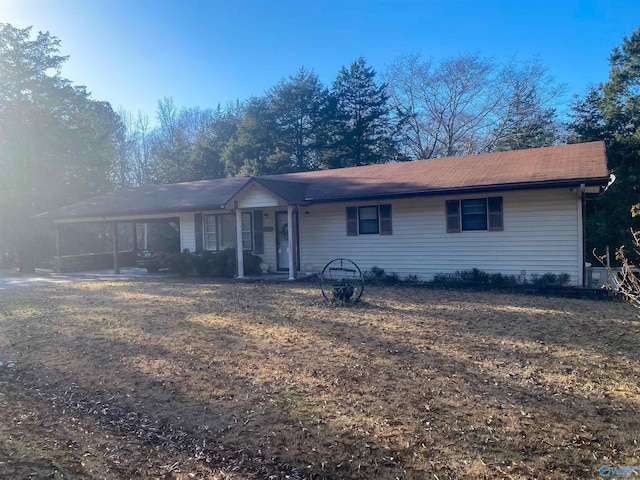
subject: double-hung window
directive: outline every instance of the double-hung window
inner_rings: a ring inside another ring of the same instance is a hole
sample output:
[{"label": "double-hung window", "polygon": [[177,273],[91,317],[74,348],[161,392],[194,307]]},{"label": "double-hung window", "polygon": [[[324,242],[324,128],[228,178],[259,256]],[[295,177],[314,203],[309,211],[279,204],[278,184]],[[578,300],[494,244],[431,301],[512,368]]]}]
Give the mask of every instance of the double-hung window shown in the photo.
[{"label": "double-hung window", "polygon": [[464,231],[501,231],[504,229],[503,224],[503,197],[490,197],[486,198],[480,198],[457,200],[446,200],[446,218],[447,232],[452,233]]},{"label": "double-hung window", "polygon": [[360,206],[346,207],[347,233],[348,236],[366,235],[371,234],[388,235],[392,235],[392,225],[391,204],[382,204],[380,205]]},{"label": "double-hung window", "polygon": [[378,205],[374,206],[364,206],[358,207],[358,234],[379,234],[379,224]]},{"label": "double-hung window", "polygon": [[462,228],[463,231],[472,230],[487,230],[487,199],[481,198],[483,199],[469,199],[461,200],[460,205],[461,203]]},{"label": "double-hung window", "polygon": [[251,212],[243,212],[241,216],[242,216],[242,246],[243,250],[253,250],[253,216]]},{"label": "double-hung window", "polygon": [[[203,215],[203,223],[204,249],[208,251],[220,251],[229,248],[235,248],[236,242],[236,232],[235,215],[231,214],[219,214],[215,215]],[[253,217],[252,212],[243,212],[241,216],[242,246],[243,250],[252,250],[254,237],[253,234]]]},{"label": "double-hung window", "polygon": [[221,214],[217,215],[204,215],[204,249],[208,251],[220,251],[229,248],[235,248],[235,219],[233,215],[229,214]]}]

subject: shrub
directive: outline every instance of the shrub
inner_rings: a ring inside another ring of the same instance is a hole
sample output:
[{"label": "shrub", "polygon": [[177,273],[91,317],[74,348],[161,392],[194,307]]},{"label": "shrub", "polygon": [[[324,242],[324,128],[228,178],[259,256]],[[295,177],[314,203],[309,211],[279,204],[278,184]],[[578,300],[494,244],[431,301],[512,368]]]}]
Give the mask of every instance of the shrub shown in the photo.
[{"label": "shrub", "polygon": [[262,257],[252,254],[251,252],[245,251],[243,256],[244,264],[244,270],[245,274],[252,275],[258,275],[262,273],[260,266],[262,262]]},{"label": "shrub", "polygon": [[534,274],[531,275],[531,284],[536,287],[558,287],[567,286],[570,281],[570,277],[568,274],[564,273],[558,275],[551,273],[546,273],[541,276]]},{"label": "shrub", "polygon": [[379,267],[375,266],[373,266],[367,276],[368,276],[373,279],[383,280],[386,276],[385,270]]},{"label": "shrub", "polygon": [[441,273],[435,274],[431,284],[438,286],[457,288],[482,288],[511,289],[531,285],[538,288],[553,287],[561,287],[569,285],[571,276],[566,273],[557,274],[551,273],[547,273],[541,275],[534,274],[530,275],[530,281],[527,280],[526,272],[522,272],[518,275],[505,275],[501,273],[490,274],[475,268],[470,270],[457,271],[453,273]]},{"label": "shrub", "polygon": [[410,274],[412,275],[407,275],[403,280],[403,282],[410,284],[418,284],[422,283],[420,279],[420,276],[415,274]]},{"label": "shrub", "polygon": [[368,272],[364,272],[363,276],[366,282],[374,284],[396,284],[401,282],[399,275],[395,272],[388,274],[381,267],[373,266]]},{"label": "shrub", "polygon": [[[193,256],[193,266],[196,274],[200,276],[214,276],[231,278],[235,276],[237,272],[236,257],[236,252],[234,248],[229,248],[219,252],[207,252],[201,255]],[[243,256],[244,264],[244,273],[249,275],[260,274],[260,269],[261,257],[257,256],[245,251]]]},{"label": "shrub", "polygon": [[458,287],[462,288],[467,287],[474,287],[489,286],[491,276],[487,273],[476,268],[469,270],[459,270],[453,273],[443,273],[435,274],[432,283],[436,285],[445,286]]},{"label": "shrub", "polygon": [[175,253],[168,256],[166,262],[170,270],[175,272],[184,277],[190,274],[193,269],[194,261],[194,256],[186,251],[181,253]]}]

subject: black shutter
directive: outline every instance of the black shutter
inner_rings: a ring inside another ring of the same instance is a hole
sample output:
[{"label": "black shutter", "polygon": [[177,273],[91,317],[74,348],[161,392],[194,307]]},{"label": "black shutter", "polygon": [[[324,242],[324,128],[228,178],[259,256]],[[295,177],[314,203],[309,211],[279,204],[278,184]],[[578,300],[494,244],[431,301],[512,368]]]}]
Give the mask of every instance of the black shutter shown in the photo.
[{"label": "black shutter", "polygon": [[380,235],[392,235],[392,204],[382,204],[379,206],[380,218]]},{"label": "black shutter", "polygon": [[459,212],[460,204],[459,200],[446,200],[446,217],[447,233],[455,233],[460,232],[460,217]]},{"label": "black shutter", "polygon": [[488,202],[489,231],[503,231],[503,197],[489,197]]},{"label": "black shutter", "polygon": [[253,210],[253,229],[254,243],[253,254],[264,254],[264,244],[263,221],[263,210]]},{"label": "black shutter", "polygon": [[203,249],[203,217],[202,213],[197,213],[194,215],[195,227],[195,253],[202,253]]},{"label": "black shutter", "polygon": [[346,207],[347,236],[358,236],[358,222],[357,207]]}]

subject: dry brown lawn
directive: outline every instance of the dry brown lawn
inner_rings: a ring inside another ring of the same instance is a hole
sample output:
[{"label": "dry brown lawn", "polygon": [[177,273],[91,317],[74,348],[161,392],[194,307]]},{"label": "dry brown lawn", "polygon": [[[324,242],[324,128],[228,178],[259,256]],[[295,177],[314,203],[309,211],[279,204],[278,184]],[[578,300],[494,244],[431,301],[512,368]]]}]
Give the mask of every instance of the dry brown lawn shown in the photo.
[{"label": "dry brown lawn", "polygon": [[621,303],[410,288],[379,287],[366,289],[362,304],[344,308],[327,306],[315,285],[121,281],[80,283],[0,291],[0,361],[16,361],[15,368],[0,367],[0,478],[220,478],[348,478],[371,479],[418,478],[599,478],[599,466],[640,466],[640,320],[635,309]]}]

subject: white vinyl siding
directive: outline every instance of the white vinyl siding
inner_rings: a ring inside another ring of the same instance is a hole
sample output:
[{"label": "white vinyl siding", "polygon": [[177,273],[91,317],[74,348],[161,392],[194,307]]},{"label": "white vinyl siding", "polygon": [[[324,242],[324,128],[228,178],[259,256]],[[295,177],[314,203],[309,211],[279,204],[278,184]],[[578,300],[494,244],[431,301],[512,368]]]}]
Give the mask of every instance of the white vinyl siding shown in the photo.
[{"label": "white vinyl siding", "polygon": [[[478,198],[478,194],[463,196],[402,199],[392,201],[393,213],[393,235],[387,236],[375,235],[347,236],[345,232],[345,203],[306,206],[309,216],[300,216],[300,262],[302,271],[320,271],[328,261],[338,257],[344,257],[355,261],[363,271],[377,265],[388,273],[396,272],[401,276],[418,275],[425,280],[431,279],[434,274],[476,268],[492,273],[518,275],[524,270],[527,274],[568,273],[574,285],[581,281],[579,198],[568,189],[496,192],[490,195],[503,197],[503,231],[463,231],[454,235],[447,232],[445,200]],[[358,202],[359,206],[377,204]]]},{"label": "white vinyl siding", "polygon": [[278,199],[265,190],[255,186],[250,186],[241,196],[238,201],[238,207],[242,209],[248,209],[279,206]]}]

